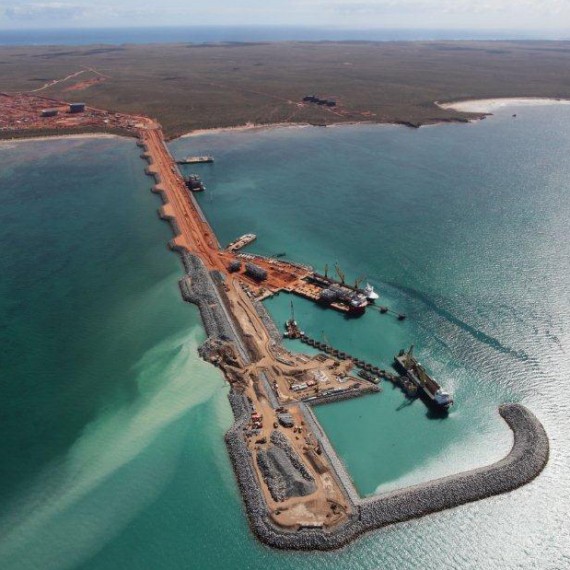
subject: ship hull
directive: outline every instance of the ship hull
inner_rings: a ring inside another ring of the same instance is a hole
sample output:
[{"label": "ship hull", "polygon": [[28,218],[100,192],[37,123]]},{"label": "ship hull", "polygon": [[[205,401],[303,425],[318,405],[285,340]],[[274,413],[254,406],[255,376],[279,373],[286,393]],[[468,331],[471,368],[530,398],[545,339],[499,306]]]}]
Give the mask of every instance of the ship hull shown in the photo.
[{"label": "ship hull", "polygon": [[418,396],[433,410],[443,415],[447,414],[452,404],[441,404],[436,401],[432,395],[426,388],[409,369],[405,366],[400,357],[394,357],[394,367],[399,373],[407,376],[410,380],[418,389]]}]

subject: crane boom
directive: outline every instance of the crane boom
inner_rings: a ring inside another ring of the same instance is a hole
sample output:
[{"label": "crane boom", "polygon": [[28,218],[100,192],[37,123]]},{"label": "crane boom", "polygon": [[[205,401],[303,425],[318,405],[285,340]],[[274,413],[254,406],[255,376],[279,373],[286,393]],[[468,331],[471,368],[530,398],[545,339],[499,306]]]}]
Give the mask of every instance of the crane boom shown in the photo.
[{"label": "crane boom", "polygon": [[343,285],[345,284],[345,274],[337,263],[335,265],[335,270],[340,280]]}]

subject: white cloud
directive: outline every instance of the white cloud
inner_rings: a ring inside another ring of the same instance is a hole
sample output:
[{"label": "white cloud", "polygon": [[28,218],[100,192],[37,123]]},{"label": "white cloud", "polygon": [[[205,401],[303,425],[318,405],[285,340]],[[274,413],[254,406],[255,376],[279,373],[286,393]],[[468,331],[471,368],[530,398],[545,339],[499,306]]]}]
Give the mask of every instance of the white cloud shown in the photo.
[{"label": "white cloud", "polygon": [[242,2],[234,0],[166,0],[153,4],[139,0],[0,0],[0,28],[3,23],[13,27],[24,27],[28,24],[37,27],[61,25],[65,27],[98,26],[171,25],[188,26],[204,24],[217,26],[248,25],[330,26],[350,28],[479,28],[529,28],[538,29],[542,27],[570,28],[570,0],[307,0],[249,0]]},{"label": "white cloud", "polygon": [[332,9],[344,14],[386,14],[424,12],[436,14],[440,12],[461,14],[504,13],[512,11],[529,13],[554,14],[570,7],[570,0],[550,0],[546,2],[539,0],[489,0],[485,1],[467,0],[332,0],[321,1],[322,7]]},{"label": "white cloud", "polygon": [[31,3],[6,7],[4,11],[6,17],[11,20],[24,22],[35,20],[69,20],[80,19],[85,15],[86,11],[85,6],[74,4],[70,4],[59,2],[47,2],[43,3]]}]

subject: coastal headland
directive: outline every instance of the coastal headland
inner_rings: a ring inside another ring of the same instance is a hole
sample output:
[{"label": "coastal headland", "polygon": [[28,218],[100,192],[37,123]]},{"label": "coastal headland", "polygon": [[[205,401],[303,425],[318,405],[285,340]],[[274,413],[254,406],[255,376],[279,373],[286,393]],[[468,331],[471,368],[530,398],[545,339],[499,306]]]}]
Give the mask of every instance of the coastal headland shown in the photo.
[{"label": "coastal headland", "polygon": [[[183,299],[198,306],[208,338],[199,350],[202,357],[220,369],[231,386],[229,397],[235,421],[225,437],[251,527],[262,542],[277,548],[305,550],[327,550],[341,547],[365,532],[516,489],[534,479],[548,463],[549,440],[539,420],[524,406],[505,403],[498,411],[514,433],[514,444],[508,455],[495,464],[394,492],[364,499],[359,497],[345,469],[313,413],[312,406],[379,391],[377,386],[353,375],[354,362],[344,354],[310,356],[290,352],[281,344],[281,335],[260,300],[281,290],[312,298],[314,283],[305,280],[314,275],[310,267],[277,259],[246,255],[223,249],[171,156],[160,123],[147,117],[113,114],[116,129],[137,137],[148,175],[154,177],[153,191],[161,195],[163,202],[158,214],[172,225],[174,236],[169,246],[180,254],[186,272],[179,285]],[[26,102],[39,104],[34,95],[3,95],[0,104],[10,110],[9,123],[13,132],[23,136],[37,133],[37,107],[30,111]],[[68,115],[63,102],[52,100],[61,109],[65,126],[57,129],[73,132],[83,128],[106,132],[112,115],[88,106],[81,113]]]}]

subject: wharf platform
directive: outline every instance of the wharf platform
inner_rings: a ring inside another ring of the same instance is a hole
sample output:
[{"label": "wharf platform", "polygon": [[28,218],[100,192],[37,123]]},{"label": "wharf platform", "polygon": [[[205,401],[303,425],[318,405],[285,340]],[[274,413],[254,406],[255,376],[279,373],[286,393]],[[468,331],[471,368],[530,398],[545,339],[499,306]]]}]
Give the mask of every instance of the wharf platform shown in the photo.
[{"label": "wharf platform", "polygon": [[[366,361],[355,357],[348,353],[340,350],[326,343],[315,340],[302,332],[297,338],[302,342],[323,352],[341,360],[351,360],[357,368],[391,382],[396,386],[400,387],[407,397],[415,397],[417,393],[416,387],[406,378],[390,372]],[[370,382],[371,381],[364,378],[363,379]]]}]

